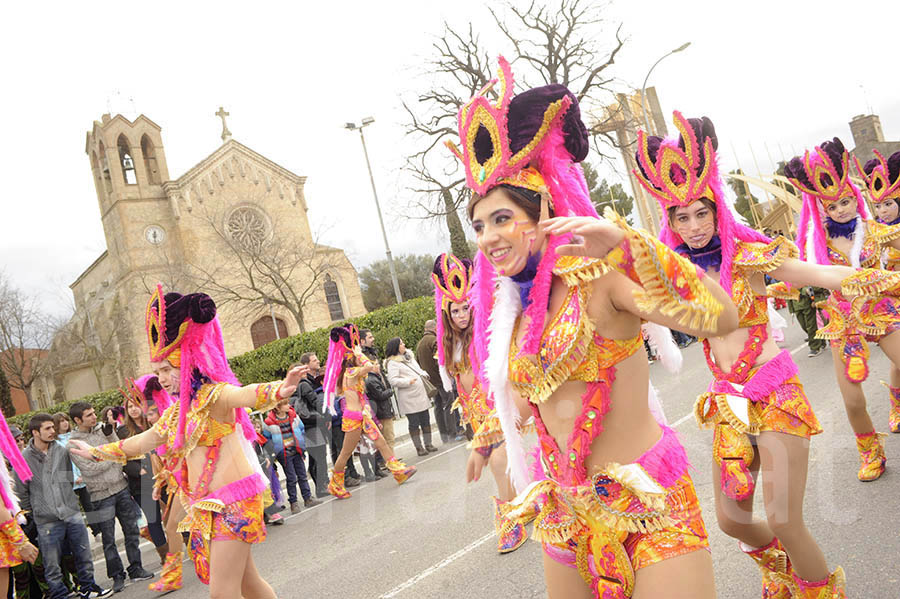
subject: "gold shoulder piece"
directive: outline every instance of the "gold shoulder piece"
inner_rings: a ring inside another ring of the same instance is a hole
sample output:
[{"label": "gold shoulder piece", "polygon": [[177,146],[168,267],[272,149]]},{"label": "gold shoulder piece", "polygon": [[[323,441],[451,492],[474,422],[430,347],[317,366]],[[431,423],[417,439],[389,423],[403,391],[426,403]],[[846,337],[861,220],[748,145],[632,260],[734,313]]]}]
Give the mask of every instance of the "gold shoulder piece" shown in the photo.
[{"label": "gold shoulder piece", "polygon": [[897,295],[900,290],[900,272],[875,269],[862,269],[842,280],[841,285],[842,294],[849,296],[862,296]]},{"label": "gold shoulder piece", "polygon": [[778,236],[768,244],[752,242],[737,242],[732,264],[735,268],[739,268],[746,271],[767,273],[779,268],[788,258],[796,258],[800,255],[797,247],[790,241],[782,236]]},{"label": "gold shoulder piece", "polygon": [[602,260],[591,258],[571,256],[560,256],[555,263],[553,270],[553,274],[561,278],[567,286],[575,286],[598,278],[610,270],[606,263]]},{"label": "gold shoulder piece", "polygon": [[873,220],[866,221],[868,236],[875,240],[879,246],[884,246],[897,239],[900,238],[900,225],[886,225]]}]

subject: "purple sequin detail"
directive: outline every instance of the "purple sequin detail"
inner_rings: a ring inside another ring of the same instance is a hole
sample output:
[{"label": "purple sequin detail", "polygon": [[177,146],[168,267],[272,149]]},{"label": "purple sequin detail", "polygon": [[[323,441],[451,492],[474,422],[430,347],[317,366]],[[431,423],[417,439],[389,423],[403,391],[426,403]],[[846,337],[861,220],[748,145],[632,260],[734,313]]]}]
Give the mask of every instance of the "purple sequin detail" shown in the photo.
[{"label": "purple sequin detail", "polygon": [[510,277],[517,285],[519,289],[521,303],[524,311],[530,304],[529,295],[534,283],[540,261],[540,255],[529,255],[525,265],[522,271]]},{"label": "purple sequin detail", "polygon": [[719,270],[722,262],[721,245],[720,237],[716,233],[705,247],[695,249],[683,243],[675,248],[676,252],[687,258],[694,264],[706,270],[712,268]]}]

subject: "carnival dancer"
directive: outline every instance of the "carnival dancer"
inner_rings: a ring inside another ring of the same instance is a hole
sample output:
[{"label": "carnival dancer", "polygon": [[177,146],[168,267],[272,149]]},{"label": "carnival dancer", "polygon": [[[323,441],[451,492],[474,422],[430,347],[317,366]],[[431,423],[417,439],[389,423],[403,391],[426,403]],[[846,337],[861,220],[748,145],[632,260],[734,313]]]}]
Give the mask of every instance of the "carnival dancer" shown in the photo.
[{"label": "carnival dancer", "polygon": [[22,482],[32,479],[32,473],[19,448],[2,412],[0,412],[0,449],[2,453],[0,460],[0,494],[2,498],[0,505],[0,589],[7,589],[10,581],[10,568],[26,561],[33,564],[38,555],[38,549],[28,540],[20,525],[25,523],[25,518],[20,509],[17,497],[14,492],[13,483],[6,466],[7,459]]},{"label": "carnival dancer", "polygon": [[[576,164],[587,156],[589,140],[574,94],[561,85],[547,85],[514,95],[511,67],[501,56],[498,101],[488,101],[485,88],[461,109],[458,121],[462,150],[452,147],[465,166],[468,186],[475,192],[467,208],[480,249],[475,262],[474,302],[476,357],[484,365],[506,441],[510,475],[519,495],[502,509],[508,517],[522,521],[537,513],[532,536],[543,543],[545,579],[550,597],[713,597],[715,593],[708,540],[684,451],[673,430],[657,423],[648,406],[649,368],[642,348],[641,323],[644,318],[693,334],[730,332],[737,325],[737,313],[724,291],[685,260],[642,231],[633,230],[621,219],[610,222],[597,218],[581,168]],[[517,422],[522,414],[533,415],[539,438],[540,464],[548,479],[530,482]]]},{"label": "carnival dancer", "polygon": [[[782,236],[773,240],[737,222],[725,198],[716,155],[718,140],[710,119],[686,119],[676,111],[673,119],[680,136],[666,139],[639,132],[636,178],[662,207],[661,239],[726,288],[739,311],[739,329],[725,335],[712,336],[704,340],[705,359],[715,379],[707,392],[698,397],[694,413],[701,428],[713,428],[713,476],[717,491],[715,498],[717,522],[724,533],[739,540],[740,547],[760,566],[763,598],[820,598],[844,597],[844,575],[840,567],[830,574],[824,556],[804,524],[802,510],[808,466],[809,437],[822,431],[797,376],[797,368],[789,353],[778,348],[771,334],[764,274],[799,287],[809,285],[835,289],[854,280],[855,271],[850,268],[813,266],[796,259],[796,247]],[[759,468],[765,469],[764,496],[768,521],[753,519],[753,495]]]},{"label": "carnival dancer", "polygon": [[471,260],[442,253],[435,261],[432,276],[435,287],[437,356],[443,386],[448,393],[452,393],[454,378],[458,396],[453,408],[460,409],[463,420],[473,429],[473,438],[467,447],[471,449],[466,468],[467,483],[479,480],[485,466],[489,465],[497,486],[497,496],[493,497],[495,529],[498,535],[498,552],[502,554],[514,551],[527,540],[527,534],[523,524],[511,521],[501,515],[501,505],[514,498],[516,493],[507,473],[507,457],[502,428],[495,409],[493,400],[488,394],[479,369],[472,337],[472,314],[468,299],[473,274]]},{"label": "carnival dancer", "polygon": [[[849,155],[839,138],[833,138],[785,165],[785,174],[794,186],[802,192],[803,201],[797,239],[802,257],[812,263],[878,268],[883,251],[900,249],[900,226],[885,225],[868,219],[864,200],[858,187],[850,180]],[[821,305],[830,322],[817,333],[818,338],[830,339],[837,379],[849,421],[855,434],[861,463],[858,479],[865,482],[877,480],[885,470],[883,434],[877,433],[866,407],[866,399],[861,384],[868,376],[869,342],[877,342],[892,363],[890,396],[892,407],[889,420],[890,429],[900,433],[900,333],[900,298],[886,296],[863,302],[849,300],[838,290]],[[887,181],[886,164],[870,177],[872,184]],[[882,189],[878,201],[889,201],[890,189]]]},{"label": "carnival dancer", "polygon": [[[139,434],[150,428],[153,424],[171,403],[171,399],[159,384],[156,375],[145,375],[137,379],[127,379],[125,387],[118,390],[124,399],[123,406],[125,414],[124,424],[117,429],[117,438],[122,439]],[[152,454],[129,460],[124,469],[128,482],[129,492],[132,497],[144,514],[147,524],[141,531],[141,535],[153,543],[164,566],[168,550],[168,545],[164,529],[162,515],[158,500],[152,500],[153,474],[157,469],[152,465],[157,455]]]},{"label": "carnival dancer", "polygon": [[[863,168],[858,159],[854,156],[855,163],[871,197],[879,223],[892,226],[900,224],[900,152],[895,152],[887,160],[875,149],[876,158],[868,160]],[[900,370],[892,363],[890,375],[890,385],[882,381],[889,389],[891,405],[889,416],[889,426],[892,433],[900,433]],[[893,271],[900,271],[900,251],[891,244],[882,249],[881,259],[883,268]]]},{"label": "carnival dancer", "polygon": [[323,385],[325,396],[324,410],[335,413],[335,401],[344,401],[341,429],[344,433],[344,441],[330,478],[327,491],[339,499],[345,499],[351,496],[344,486],[344,469],[363,433],[371,440],[384,459],[387,467],[393,475],[397,484],[402,484],[416,473],[416,467],[407,465],[396,457],[379,430],[374,418],[365,391],[365,384],[368,373],[373,369],[373,363],[362,353],[358,328],[352,324],[341,327],[333,327],[330,333],[329,349]]},{"label": "carnival dancer", "polygon": [[210,587],[210,595],[217,597],[236,597],[272,598],[276,594],[257,570],[250,552],[251,545],[265,541],[266,531],[263,521],[263,509],[271,500],[267,477],[262,473],[251,443],[257,436],[245,408],[263,410],[272,408],[279,399],[290,397],[307,368],[300,366],[289,371],[284,381],[241,386],[228,364],[214,301],[206,294],[164,293],[159,285],[147,306],[146,325],[152,365],[161,385],[178,398],[150,430],[121,441],[94,448],[72,441],[69,450],[76,455],[125,463],[129,457],[139,456],[163,445],[167,445],[166,456],[178,460],[180,498],[185,504],[187,515],[177,529],[190,533],[189,547],[198,578]]},{"label": "carnival dancer", "polygon": [[[158,512],[156,516],[161,518],[165,538],[164,553],[161,548],[157,547],[163,559],[163,564],[159,580],[149,583],[148,588],[153,591],[165,593],[180,589],[183,583],[183,537],[178,531],[178,524],[185,515],[181,501],[177,500],[179,487],[177,480],[181,475],[179,457],[167,455],[168,446],[164,444],[150,452],[150,460],[154,482],[151,497]],[[126,390],[120,392],[127,393],[129,398],[126,402],[126,414],[130,406],[140,402],[150,428],[157,423],[174,400],[155,374],[149,374],[134,380],[128,379]],[[177,397],[178,384],[173,376],[167,381]],[[134,435],[143,432],[135,427]]]}]

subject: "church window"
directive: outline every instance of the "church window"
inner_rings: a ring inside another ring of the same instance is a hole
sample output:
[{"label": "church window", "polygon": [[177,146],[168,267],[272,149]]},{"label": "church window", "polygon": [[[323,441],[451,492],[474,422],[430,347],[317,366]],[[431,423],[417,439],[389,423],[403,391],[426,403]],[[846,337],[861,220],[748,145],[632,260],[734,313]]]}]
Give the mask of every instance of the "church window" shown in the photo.
[{"label": "church window", "polygon": [[99,163],[104,189],[108,194],[111,190],[111,185],[110,170],[106,150],[104,144],[100,141],[99,148]]},{"label": "church window", "polygon": [[[282,339],[288,336],[287,328],[285,322],[279,318],[267,315],[260,318],[251,325],[251,336],[254,349],[278,339]],[[277,336],[275,327],[277,323]]]},{"label": "church window", "polygon": [[330,315],[332,321],[342,320],[344,316],[343,308],[338,287],[330,275],[326,274],[325,281],[323,286]]},{"label": "church window", "polygon": [[131,149],[124,135],[120,135],[117,142],[119,157],[125,183],[130,185],[137,183],[136,178],[133,159],[131,155]]},{"label": "church window", "polygon": [[157,185],[161,183],[154,146],[148,136],[144,135],[141,140],[141,149],[143,156],[144,168],[149,183]]},{"label": "church window", "polygon": [[255,249],[260,247],[267,238],[269,231],[268,221],[264,213],[255,207],[247,206],[241,206],[230,213],[226,221],[226,231],[230,238],[246,249]]}]

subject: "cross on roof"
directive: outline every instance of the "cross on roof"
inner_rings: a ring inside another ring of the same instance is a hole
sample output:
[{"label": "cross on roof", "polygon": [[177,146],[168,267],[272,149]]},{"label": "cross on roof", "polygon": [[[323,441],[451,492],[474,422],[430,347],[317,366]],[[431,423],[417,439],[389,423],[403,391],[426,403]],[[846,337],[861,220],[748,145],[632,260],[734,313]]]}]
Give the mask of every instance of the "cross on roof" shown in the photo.
[{"label": "cross on roof", "polygon": [[223,128],[221,136],[223,143],[230,139],[232,135],[227,126],[226,121],[226,117],[231,115],[230,113],[225,111],[223,107],[220,106],[219,111],[214,114],[221,118]]}]

